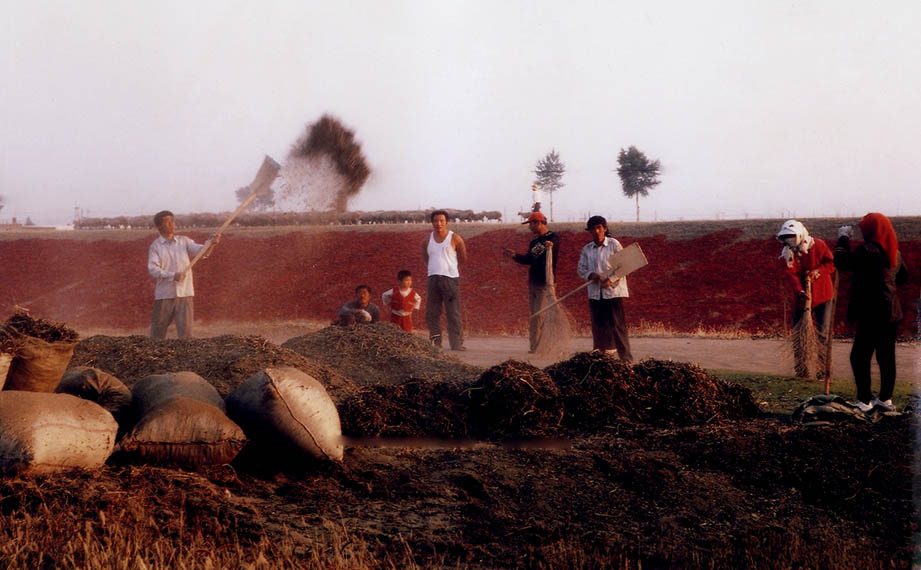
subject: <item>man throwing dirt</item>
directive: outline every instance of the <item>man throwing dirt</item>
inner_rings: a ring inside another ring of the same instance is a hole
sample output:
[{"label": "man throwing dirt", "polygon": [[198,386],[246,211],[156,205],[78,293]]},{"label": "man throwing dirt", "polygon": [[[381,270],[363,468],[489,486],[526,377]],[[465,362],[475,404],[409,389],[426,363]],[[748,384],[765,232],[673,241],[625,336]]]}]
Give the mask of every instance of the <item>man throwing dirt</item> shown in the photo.
[{"label": "man throwing dirt", "polygon": [[204,249],[204,258],[210,253],[210,249],[220,241],[220,235],[213,236],[203,244],[199,244],[187,237],[175,235],[175,220],[172,212],[166,210],[156,213],[153,221],[160,235],[149,247],[148,256],[148,272],[156,280],[155,297],[151,319],[151,338],[164,339],[170,323],[175,321],[178,338],[183,339],[191,338],[192,333],[194,288],[190,263],[192,258]]},{"label": "man throwing dirt", "polygon": [[612,354],[615,349],[621,360],[629,362],[633,360],[628,337],[623,304],[623,298],[630,296],[625,278],[613,280],[608,276],[612,268],[610,261],[612,255],[623,248],[619,241],[611,237],[604,217],[598,215],[589,217],[585,229],[592,237],[592,241],[582,248],[577,268],[578,277],[590,282],[587,286],[593,343],[593,349]]},{"label": "man throwing dirt", "polygon": [[457,351],[464,350],[459,291],[459,267],[466,263],[467,257],[464,240],[458,235],[447,229],[447,212],[443,210],[435,210],[429,215],[433,230],[429,237],[421,243],[423,259],[427,266],[427,283],[426,320],[432,344],[440,347],[442,343],[441,312],[443,304],[447,323],[450,348]]},{"label": "man throwing dirt", "polygon": [[[503,250],[505,256],[520,264],[529,266],[528,277],[528,297],[530,314],[533,315],[541,309],[547,282],[546,262],[548,250],[557,249],[559,244],[559,236],[548,229],[546,217],[540,212],[533,212],[523,224],[528,224],[530,232],[536,236],[530,242],[528,250],[525,254],[519,254],[510,249]],[[531,317],[529,325],[529,353],[536,353],[544,320],[545,313]],[[555,275],[558,256],[552,255],[552,266]]]}]

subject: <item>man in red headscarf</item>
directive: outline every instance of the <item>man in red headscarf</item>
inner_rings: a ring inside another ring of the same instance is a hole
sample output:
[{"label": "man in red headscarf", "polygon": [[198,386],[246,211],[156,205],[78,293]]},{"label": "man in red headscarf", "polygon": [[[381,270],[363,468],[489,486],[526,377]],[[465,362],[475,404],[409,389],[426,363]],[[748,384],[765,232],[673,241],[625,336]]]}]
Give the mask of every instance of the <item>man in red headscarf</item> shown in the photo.
[{"label": "man in red headscarf", "polygon": [[[896,288],[907,281],[908,274],[899,252],[896,234],[890,220],[881,213],[868,213],[858,224],[865,241],[851,251],[850,238],[853,230],[849,225],[839,228],[833,263],[839,270],[852,272],[850,295],[847,311],[847,319],[857,325],[850,358],[857,389],[857,406],[866,413],[877,406],[892,411],[892,397],[896,375],[895,344],[898,323],[902,320],[903,314]],[[872,396],[870,374],[871,360],[875,351],[880,373],[880,390],[877,398],[871,403]]]}]

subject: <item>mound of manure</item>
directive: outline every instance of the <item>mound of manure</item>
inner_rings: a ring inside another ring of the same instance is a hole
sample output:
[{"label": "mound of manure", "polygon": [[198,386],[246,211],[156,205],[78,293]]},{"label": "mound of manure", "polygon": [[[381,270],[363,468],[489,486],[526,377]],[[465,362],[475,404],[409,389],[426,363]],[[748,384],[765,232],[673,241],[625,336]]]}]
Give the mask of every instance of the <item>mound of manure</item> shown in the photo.
[{"label": "mound of manure", "polygon": [[224,398],[246,379],[268,367],[290,366],[306,372],[322,383],[336,403],[357,392],[358,388],[346,377],[322,364],[286,348],[280,347],[258,336],[245,336],[227,335],[204,339],[175,339],[157,340],[142,336],[113,337],[100,335],[85,339],[77,344],[71,364],[95,367],[114,375],[130,387],[137,380],[148,375],[191,370],[208,380]]},{"label": "mound of manure", "polygon": [[546,371],[559,385],[566,410],[565,424],[573,429],[590,430],[618,422],[646,423],[662,426],[684,426],[697,425],[715,420],[754,417],[759,411],[751,390],[736,384],[730,385],[691,364],[678,362],[647,359],[632,366],[599,353],[578,353],[570,359],[547,367]]},{"label": "mound of manure", "polygon": [[79,337],[78,333],[68,327],[64,323],[52,322],[37,318],[33,318],[27,311],[19,310],[9,317],[2,327],[2,333],[0,333],[0,351],[5,351],[4,347],[11,346],[11,335],[14,339],[17,334],[37,338],[50,343],[59,342],[66,342],[71,343],[77,341]]},{"label": "mound of manure", "polygon": [[508,439],[558,436],[563,407],[559,389],[551,377],[541,369],[520,361],[509,360],[490,368],[465,392],[469,395],[469,424],[472,435],[486,439]]},{"label": "mound of manure", "polygon": [[686,363],[649,359],[634,365],[634,371],[647,379],[652,400],[646,419],[652,423],[678,426],[693,425],[720,419],[735,419],[756,416],[759,410],[751,390],[738,385],[731,385],[707,373],[697,366]]},{"label": "mound of manure", "polygon": [[343,434],[356,437],[434,437],[446,439],[460,439],[468,437],[467,424],[467,398],[461,394],[460,387],[453,383],[433,382],[421,379],[407,381],[397,385],[378,385],[367,388],[357,395],[346,400],[339,408]]},{"label": "mound of manure", "polygon": [[619,359],[592,352],[576,353],[572,358],[550,365],[544,370],[557,383],[566,413],[563,422],[567,427],[582,431],[589,431],[609,426],[615,422],[630,418],[641,421],[651,399],[644,379],[634,371],[633,366]]},{"label": "mound of manure", "polygon": [[309,334],[289,339],[281,345],[302,355],[316,360],[336,369],[359,385],[399,384],[409,379],[469,383],[478,377],[482,369],[465,364],[441,351],[419,336],[401,330],[390,323],[374,323],[345,326],[331,326]]}]

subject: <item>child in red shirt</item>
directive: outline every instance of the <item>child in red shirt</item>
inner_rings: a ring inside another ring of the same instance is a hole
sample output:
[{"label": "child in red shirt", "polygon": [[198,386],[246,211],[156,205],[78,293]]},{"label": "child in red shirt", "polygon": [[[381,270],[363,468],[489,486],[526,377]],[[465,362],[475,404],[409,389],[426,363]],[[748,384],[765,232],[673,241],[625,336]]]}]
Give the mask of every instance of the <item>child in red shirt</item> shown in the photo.
[{"label": "child in red shirt", "polygon": [[412,289],[412,273],[405,269],[398,272],[397,277],[398,285],[382,293],[382,301],[383,305],[390,308],[391,322],[396,324],[407,332],[412,332],[413,326],[411,312],[421,307],[421,296]]}]

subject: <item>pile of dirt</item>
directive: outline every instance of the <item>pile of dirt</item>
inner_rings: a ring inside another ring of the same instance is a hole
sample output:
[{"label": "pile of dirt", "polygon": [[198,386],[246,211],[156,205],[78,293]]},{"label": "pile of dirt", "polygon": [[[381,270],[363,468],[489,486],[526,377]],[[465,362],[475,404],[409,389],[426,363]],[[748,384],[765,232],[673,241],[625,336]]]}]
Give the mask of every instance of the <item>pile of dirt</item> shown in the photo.
[{"label": "pile of dirt", "polygon": [[739,385],[729,385],[692,364],[651,359],[632,365],[598,353],[579,353],[569,359],[547,367],[546,371],[559,387],[566,411],[564,425],[580,431],[589,431],[619,422],[645,423],[666,427],[696,425],[711,421],[752,417],[756,416],[759,410],[751,391]]},{"label": "pile of dirt", "polygon": [[71,343],[77,341],[79,337],[78,333],[70,328],[65,324],[32,317],[27,311],[20,310],[11,315],[1,327],[5,334],[0,335],[0,343],[9,343],[1,339],[11,337],[15,338],[18,335],[36,338],[50,343],[59,342]]},{"label": "pile of dirt", "polygon": [[[308,471],[259,476],[238,467],[216,466],[194,473],[148,466],[112,466],[39,479],[0,478],[0,558],[13,560],[12,568],[93,566],[92,549],[112,550],[149,563],[155,550],[171,560],[189,551],[211,554],[186,568],[234,567],[629,568],[680,568],[684,569],[911,568],[914,515],[912,504],[912,430],[910,418],[885,423],[806,427],[766,418],[673,429],[652,429],[626,437],[611,433],[573,440],[568,448],[532,449],[486,444],[469,449],[351,447],[342,465],[325,465]],[[268,550],[259,564],[259,543],[292,548],[287,565],[284,551]],[[376,560],[361,566],[348,557],[359,554],[364,547]],[[242,552],[244,560],[219,562],[226,552]],[[411,561],[392,559],[398,553],[408,553]],[[35,517],[36,512],[55,512],[55,517]]]},{"label": "pile of dirt", "polygon": [[353,437],[395,437],[461,439],[468,438],[467,419],[467,402],[456,384],[419,379],[406,381],[398,385],[380,385],[367,388],[358,395],[347,400],[338,408],[344,434]]},{"label": "pile of dirt", "polygon": [[729,385],[691,364],[650,359],[634,365],[597,353],[581,353],[542,370],[524,362],[510,360],[490,368],[470,385],[413,380],[394,385],[377,385],[364,390],[344,402],[340,409],[344,434],[357,437],[404,437],[473,438],[495,441],[587,435],[616,426],[682,427],[758,416],[759,409],[750,390],[739,385]]},{"label": "pile of dirt", "polygon": [[193,371],[208,380],[224,398],[246,379],[265,368],[283,366],[295,367],[311,375],[324,385],[336,404],[358,392],[358,387],[337,371],[291,350],[280,347],[258,336],[243,336],[227,335],[204,339],[174,339],[158,340],[142,336],[113,337],[100,335],[85,339],[77,344],[71,364],[95,367],[114,375],[130,387],[137,380],[147,375],[184,371]]},{"label": "pile of dirt", "polygon": [[527,363],[514,360],[508,360],[487,370],[472,387],[466,391],[469,395],[469,419],[471,432],[478,437],[489,439],[509,439],[558,436],[560,422],[565,414],[558,387],[547,373]]},{"label": "pile of dirt", "polygon": [[463,363],[447,355],[418,336],[401,330],[390,323],[375,323],[347,326],[331,326],[312,333],[287,340],[281,346],[336,369],[359,385],[399,384],[409,379],[418,379],[469,384],[479,376],[482,369]]}]

